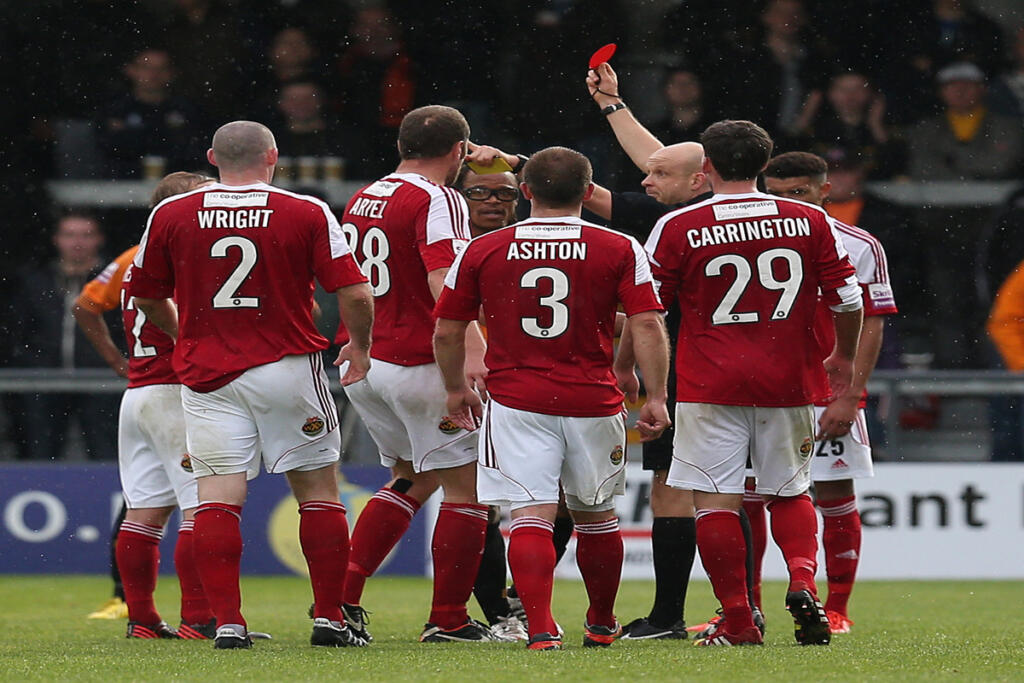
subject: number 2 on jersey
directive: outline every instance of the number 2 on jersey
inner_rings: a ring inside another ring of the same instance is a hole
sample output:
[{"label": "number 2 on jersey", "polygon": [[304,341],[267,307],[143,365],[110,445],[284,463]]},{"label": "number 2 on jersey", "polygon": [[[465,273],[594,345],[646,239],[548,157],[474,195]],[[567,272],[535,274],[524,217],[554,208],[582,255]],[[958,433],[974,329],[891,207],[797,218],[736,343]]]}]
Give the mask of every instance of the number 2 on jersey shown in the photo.
[{"label": "number 2 on jersey", "polygon": [[537,267],[524,273],[520,282],[520,286],[527,289],[538,288],[541,280],[549,280],[551,284],[551,295],[540,297],[539,304],[551,310],[551,324],[545,328],[541,326],[538,317],[521,317],[521,328],[529,335],[533,337],[548,339],[557,337],[565,332],[569,325],[569,309],[563,302],[568,296],[570,289],[570,285],[568,277],[563,271],[549,267]]},{"label": "number 2 on jersey", "polygon": [[[803,278],[802,262],[799,253],[791,249],[779,248],[765,251],[757,256],[756,265],[759,283],[766,289],[783,292],[770,316],[770,320],[783,320],[788,318],[800,289]],[[712,315],[712,324],[717,325],[760,322],[759,312],[735,312],[734,308],[745,292],[752,279],[753,270],[747,259],[737,254],[723,254],[712,259],[705,265],[705,275],[711,277],[722,276],[724,266],[731,266],[735,272],[735,278]],[[786,261],[789,276],[782,280],[776,278],[773,271],[774,262],[780,259]]]},{"label": "number 2 on jersey", "polygon": [[[357,225],[351,223],[344,223],[341,227],[351,251],[359,263],[364,276],[370,281],[373,296],[382,296],[390,290],[390,272],[386,260],[390,255],[390,246],[385,232],[377,226],[371,226],[363,237],[361,249],[359,249],[359,237]],[[361,253],[362,259],[357,255]]]},{"label": "number 2 on jersey", "polygon": [[223,237],[212,244],[210,255],[214,258],[223,258],[227,256],[230,248],[235,247],[240,251],[241,257],[238,264],[212,299],[213,309],[259,308],[259,297],[244,297],[238,296],[238,290],[258,261],[258,253],[255,243],[250,239],[239,236]]},{"label": "number 2 on jersey", "polygon": [[141,336],[143,327],[147,321],[145,313],[140,309],[136,309],[134,297],[128,297],[123,288],[120,293],[122,308],[125,310],[135,310],[135,315],[131,333],[134,342],[131,353],[132,357],[140,358],[147,357],[152,357],[157,355],[157,351],[156,347],[143,345],[141,341]]}]

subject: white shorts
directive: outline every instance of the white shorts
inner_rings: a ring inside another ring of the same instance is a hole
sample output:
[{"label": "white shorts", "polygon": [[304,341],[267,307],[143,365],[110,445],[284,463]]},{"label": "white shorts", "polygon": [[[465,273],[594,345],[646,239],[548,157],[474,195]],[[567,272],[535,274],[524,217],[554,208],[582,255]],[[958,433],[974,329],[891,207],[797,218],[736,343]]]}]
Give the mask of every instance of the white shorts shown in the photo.
[{"label": "white shorts", "polygon": [[760,494],[787,496],[799,495],[807,490],[810,484],[810,463],[814,448],[814,426],[812,405],[775,408],[692,403],[677,403],[673,459],[667,479],[668,485],[703,492],[733,494],[743,494],[748,456],[757,480],[756,492]]},{"label": "white shorts", "polygon": [[197,487],[187,455],[184,415],[181,400],[180,384],[161,384],[126,389],[121,402],[118,429],[119,472],[126,504],[129,509],[166,507],[177,505],[184,510],[198,506]]},{"label": "white shorts", "polygon": [[477,481],[478,501],[484,504],[521,506],[558,502],[560,480],[570,509],[612,509],[612,496],[623,494],[625,486],[626,431],[623,413],[605,417],[562,417],[523,411],[501,405],[492,399],[486,409],[480,433],[481,445]]},{"label": "white shorts", "polygon": [[[415,472],[452,468],[474,462],[477,457],[477,432],[466,432],[446,418],[447,395],[438,367],[433,363],[414,366],[404,366],[373,359],[366,378],[345,388],[347,397],[360,416],[379,449],[382,466],[393,467],[400,461],[410,461]],[[347,362],[339,369],[343,376],[347,368]]]},{"label": "white shorts", "polygon": [[[864,410],[860,408],[848,435],[835,439],[815,443],[815,457],[812,457],[811,476],[812,481],[831,481],[853,479],[870,478],[874,476],[869,438]],[[825,408],[816,406],[814,410],[816,422],[823,412]]]},{"label": "white shorts", "polygon": [[264,468],[271,473],[317,469],[339,461],[340,443],[337,411],[319,353],[287,356],[275,362],[251,368],[234,380],[211,392],[201,393],[182,386],[181,393],[185,416],[187,441],[196,477],[247,472],[254,477],[261,455]]}]

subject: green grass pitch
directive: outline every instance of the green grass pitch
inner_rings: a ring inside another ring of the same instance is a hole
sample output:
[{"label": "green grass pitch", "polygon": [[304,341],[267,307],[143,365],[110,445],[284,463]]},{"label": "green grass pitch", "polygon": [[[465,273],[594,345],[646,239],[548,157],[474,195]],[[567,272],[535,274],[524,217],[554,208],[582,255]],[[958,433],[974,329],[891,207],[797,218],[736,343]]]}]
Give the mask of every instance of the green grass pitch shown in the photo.
[{"label": "green grass pitch", "polygon": [[[389,681],[479,681],[744,680],[919,680],[1024,681],[1024,636],[1021,629],[1024,582],[860,582],[852,601],[853,633],[834,637],[830,647],[798,647],[793,640],[792,624],[782,605],[784,587],[776,582],[765,586],[768,631],[764,648],[692,648],[690,641],[620,642],[605,650],[584,649],[580,646],[586,597],[582,584],[560,580],[555,586],[555,615],[566,630],[566,649],[559,652],[528,652],[522,644],[420,644],[415,641],[429,610],[430,584],[426,579],[379,578],[368,581],[364,605],[372,611],[370,627],[376,642],[364,649],[321,649],[308,646],[310,621],[304,616],[311,598],[304,579],[287,577],[247,578],[243,581],[244,610],[251,628],[273,633],[273,641],[258,641],[251,651],[215,651],[209,641],[130,641],[124,638],[125,621],[87,621],[84,616],[108,596],[109,580],[93,576],[0,576],[0,680],[186,681]],[[621,587],[616,610],[623,621],[645,614],[654,591],[651,582],[629,581]],[[694,624],[712,615],[715,604],[706,581],[692,582],[686,617]],[[156,601],[168,622],[177,625],[177,587],[172,577],[161,577]]]}]

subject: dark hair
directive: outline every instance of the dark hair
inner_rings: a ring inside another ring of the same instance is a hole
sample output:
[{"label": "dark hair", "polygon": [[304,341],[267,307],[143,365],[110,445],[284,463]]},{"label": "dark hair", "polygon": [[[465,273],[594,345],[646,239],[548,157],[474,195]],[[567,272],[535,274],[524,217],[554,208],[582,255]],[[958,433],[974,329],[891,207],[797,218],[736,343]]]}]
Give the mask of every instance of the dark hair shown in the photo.
[{"label": "dark hair", "polygon": [[822,157],[808,152],[795,151],[781,154],[770,160],[764,171],[765,176],[779,179],[799,177],[807,177],[824,180],[828,171],[828,165]]},{"label": "dark hair", "polygon": [[773,141],[767,132],[755,123],[744,120],[724,120],[712,124],[702,133],[700,141],[704,147],[705,154],[721,178],[726,181],[753,180],[764,168],[770,157],[773,147]]},{"label": "dark hair", "polygon": [[442,157],[448,153],[454,144],[468,140],[470,131],[467,121],[459,111],[450,107],[439,105],[430,105],[411,110],[403,119],[400,126],[398,137],[399,154],[401,159],[428,159]]},{"label": "dark hair", "polygon": [[564,147],[549,147],[538,152],[530,157],[523,170],[523,179],[534,198],[544,205],[554,207],[568,207],[581,203],[588,187],[592,181],[592,167],[587,157],[580,153]]},{"label": "dark hair", "polygon": [[197,173],[180,171],[168,174],[157,184],[152,193],[149,206],[154,207],[165,199],[194,189],[204,183],[213,181],[213,178]]},{"label": "dark hair", "polygon": [[77,219],[90,221],[95,225],[99,234],[104,235],[104,229],[98,214],[88,209],[77,207],[65,207],[58,210],[57,219],[52,226],[50,231],[51,235],[56,235],[64,221],[70,219]]}]

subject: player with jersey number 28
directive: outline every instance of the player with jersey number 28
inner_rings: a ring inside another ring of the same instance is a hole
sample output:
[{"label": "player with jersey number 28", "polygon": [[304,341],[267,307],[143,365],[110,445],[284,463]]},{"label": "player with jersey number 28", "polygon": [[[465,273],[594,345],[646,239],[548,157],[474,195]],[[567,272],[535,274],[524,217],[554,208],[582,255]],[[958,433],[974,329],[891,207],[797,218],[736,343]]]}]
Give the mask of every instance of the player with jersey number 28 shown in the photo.
[{"label": "player with jersey number 28", "polygon": [[511,506],[512,521],[508,561],[529,622],[530,650],[560,649],[561,639],[550,607],[555,558],[552,536],[561,485],[578,534],[576,558],[590,598],[583,643],[587,647],[610,646],[622,631],[613,611],[624,553],[612,497],[624,491],[626,437],[622,393],[612,372],[613,340],[617,305],[623,304],[633,332],[635,353],[647,384],[648,398],[637,425],[644,439],[656,438],[668,425],[667,394],[668,343],[646,256],[635,238],[580,220],[582,202],[593,191],[590,163],[582,154],[556,146],[534,154],[524,168],[523,195],[531,201],[531,218],[474,239],[448,272],[436,309],[435,354],[445,381],[448,414],[456,425],[472,431],[480,414],[481,398],[465,380],[466,330],[482,309],[488,332],[487,364],[490,399],[483,414],[477,491],[481,502]]},{"label": "player with jersey number 28", "polygon": [[321,646],[366,645],[344,622],[340,606],[349,540],[344,506],[339,503],[336,469],[340,448],[338,417],[320,355],[329,344],[317,331],[312,318],[314,278],[329,292],[337,293],[340,313],[352,336],[337,358],[350,364],[342,383],[359,381],[368,369],[373,310],[370,290],[329,207],[319,200],[270,186],[279,153],[271,131],[258,123],[236,120],[217,129],[207,159],[219,169],[220,182],[164,201],[153,210],[135,259],[128,291],[148,319],[176,339],[172,365],[181,381],[187,440],[199,493],[193,544],[198,573],[217,620],[215,648],[250,648],[251,642],[241,610],[239,569],[242,547],[240,520],[251,465],[260,458],[268,472],[285,474],[300,506],[299,538],[309,569],[315,603],[311,644]]},{"label": "player with jersey number 28", "polygon": [[[827,371],[833,396],[840,397],[850,390],[862,319],[862,297],[853,269],[832,219],[819,207],[757,192],[755,181],[770,158],[773,142],[762,128],[748,121],[723,121],[710,125],[701,138],[705,151],[705,168],[716,194],[711,199],[670,212],[657,222],[646,246],[664,303],[678,299],[682,316],[677,353],[676,437],[668,484],[694,491],[699,552],[724,616],[696,645],[760,644],[763,637],[754,623],[746,589],[745,547],[738,512],[743,498],[745,466],[749,457],[757,478],[757,492],[769,499],[773,535],[786,561],[790,578],[785,604],[794,618],[796,640],[802,644],[828,644],[830,637],[828,621],[815,589],[817,515],[807,494],[816,435],[831,439],[839,427],[823,418],[819,431],[814,428],[813,401],[820,391],[819,377]],[[831,308],[836,344],[823,366],[814,329],[820,290],[823,303]]]},{"label": "player with jersey number 28", "polygon": [[[476,433],[459,427],[446,417],[444,388],[431,345],[433,307],[449,267],[470,238],[467,203],[451,185],[466,155],[469,127],[461,113],[449,107],[433,105],[412,110],[402,120],[397,141],[400,161],[396,171],[359,190],[347,203],[342,228],[373,287],[376,316],[374,327],[373,365],[364,380],[346,387],[346,394],[378,446],[382,465],[390,467],[393,477],[365,506],[353,531],[352,550],[344,592],[345,617],[366,637],[366,611],[360,604],[366,579],[373,574],[408,528],[415,513],[440,484],[444,495],[433,536],[434,591],[429,619],[420,636],[421,642],[492,642],[495,638],[486,625],[469,618],[466,608],[479,567],[489,510],[476,502]],[[484,391],[483,338],[475,323],[466,333],[473,359],[467,370],[472,382]],[[349,332],[342,327],[336,340],[343,343]]]}]

